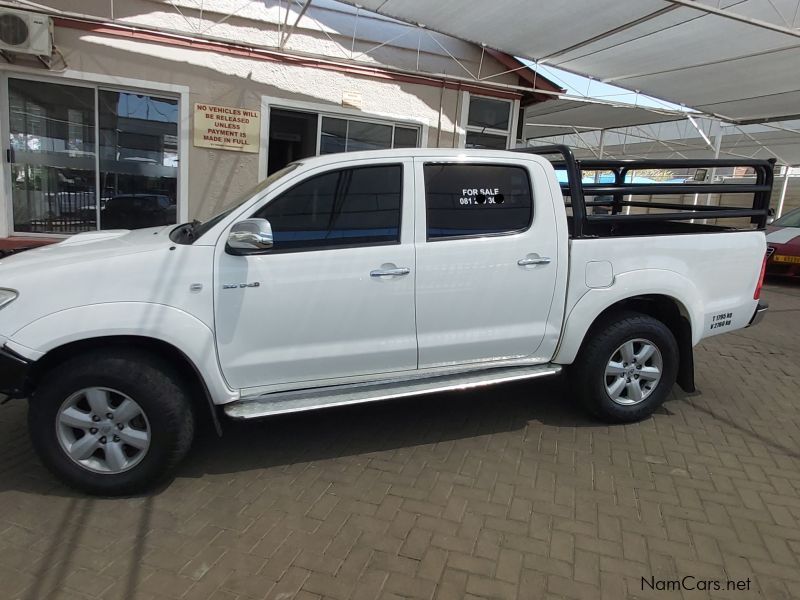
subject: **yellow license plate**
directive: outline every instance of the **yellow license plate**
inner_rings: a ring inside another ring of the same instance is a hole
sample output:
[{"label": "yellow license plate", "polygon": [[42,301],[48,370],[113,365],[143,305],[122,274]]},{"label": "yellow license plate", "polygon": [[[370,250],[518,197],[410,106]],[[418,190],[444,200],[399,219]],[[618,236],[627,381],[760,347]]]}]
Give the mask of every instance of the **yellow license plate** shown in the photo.
[{"label": "yellow license plate", "polygon": [[774,254],[773,259],[774,262],[785,263],[800,263],[800,256],[775,255]]}]

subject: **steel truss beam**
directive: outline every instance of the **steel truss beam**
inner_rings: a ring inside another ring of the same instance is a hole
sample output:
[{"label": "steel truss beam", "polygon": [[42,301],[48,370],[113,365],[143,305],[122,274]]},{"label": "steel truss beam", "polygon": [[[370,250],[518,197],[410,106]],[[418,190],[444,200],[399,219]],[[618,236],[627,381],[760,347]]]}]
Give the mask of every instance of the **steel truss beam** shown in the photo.
[{"label": "steel truss beam", "polygon": [[800,30],[789,27],[750,17],[725,9],[719,8],[702,3],[695,0],[665,0],[673,4],[686,7],[703,12],[725,18],[790,36],[800,38]]}]

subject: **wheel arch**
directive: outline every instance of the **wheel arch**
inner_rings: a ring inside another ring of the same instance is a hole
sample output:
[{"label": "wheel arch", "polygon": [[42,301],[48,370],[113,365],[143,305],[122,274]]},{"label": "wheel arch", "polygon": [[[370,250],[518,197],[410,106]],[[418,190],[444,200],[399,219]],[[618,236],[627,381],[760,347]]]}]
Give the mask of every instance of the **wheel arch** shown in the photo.
[{"label": "wheel arch", "polygon": [[211,394],[200,370],[188,356],[178,348],[166,341],[151,337],[135,335],[113,335],[87,338],[66,343],[50,350],[33,363],[28,382],[31,389],[35,389],[38,381],[53,369],[68,360],[78,355],[100,350],[111,351],[115,349],[138,350],[153,356],[157,356],[181,375],[189,388],[189,396],[198,417],[207,416],[219,436],[222,432],[220,419]]},{"label": "wheel arch", "polygon": [[[636,285],[636,281],[624,276],[632,276],[637,272],[625,273],[614,282],[624,284],[604,290],[593,290],[584,295],[575,305],[569,314],[562,337],[562,343],[552,361],[559,364],[572,364],[594,329],[616,311],[633,310],[653,317],[664,323],[675,336],[679,348],[678,383],[686,392],[695,391],[694,378],[693,345],[699,340],[702,323],[702,311],[701,296],[690,282],[679,276],[667,290],[662,283],[678,274],[671,272],[659,271],[660,286]],[[638,293],[621,292],[638,288],[642,291]],[[615,288],[619,291],[613,294],[607,293]]]},{"label": "wheel arch", "polygon": [[638,312],[652,317],[665,324],[670,330],[674,336],[678,345],[679,355],[677,382],[685,392],[695,392],[694,377],[694,368],[691,324],[687,309],[681,302],[673,297],[662,294],[644,294],[621,300],[608,307],[597,316],[584,337],[581,348],[594,329],[616,312],[627,310]]}]

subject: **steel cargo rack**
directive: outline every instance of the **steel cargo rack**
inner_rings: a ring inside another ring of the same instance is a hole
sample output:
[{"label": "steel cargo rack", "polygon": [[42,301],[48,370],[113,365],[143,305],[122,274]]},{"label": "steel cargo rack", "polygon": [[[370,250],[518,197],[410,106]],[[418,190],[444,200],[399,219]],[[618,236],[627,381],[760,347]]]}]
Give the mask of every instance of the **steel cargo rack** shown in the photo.
[{"label": "steel cargo rack", "polygon": [[[560,183],[566,206],[571,209],[570,225],[572,237],[669,234],[739,229],[726,224],[725,219],[747,219],[748,229],[762,229],[766,227],[769,215],[769,205],[773,182],[775,159],[576,159],[571,149],[564,144],[514,149],[514,151],[542,155],[549,159],[555,169],[566,171],[567,181]],[[659,169],[669,170],[688,169],[707,169],[711,172],[725,167],[745,167],[754,171],[754,181],[743,183],[699,182],[665,183],[638,183],[627,181],[628,175],[635,171]],[[693,195],[695,202],[690,203],[633,200],[637,197],[656,195]],[[585,183],[581,180],[585,172],[610,172],[614,179],[613,183]],[[721,205],[722,197],[732,195],[751,195],[752,201],[746,207]],[[698,202],[700,194],[709,199],[712,194],[720,194],[720,204],[715,205]],[[648,209],[647,213],[631,212],[631,208]]]}]

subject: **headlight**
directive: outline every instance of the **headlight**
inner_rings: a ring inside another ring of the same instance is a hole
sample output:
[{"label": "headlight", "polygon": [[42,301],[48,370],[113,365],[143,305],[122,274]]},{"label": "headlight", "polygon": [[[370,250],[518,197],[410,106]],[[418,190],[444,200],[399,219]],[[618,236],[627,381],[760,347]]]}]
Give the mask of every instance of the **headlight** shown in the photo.
[{"label": "headlight", "polygon": [[12,302],[18,297],[18,293],[14,290],[0,288],[0,309]]}]

